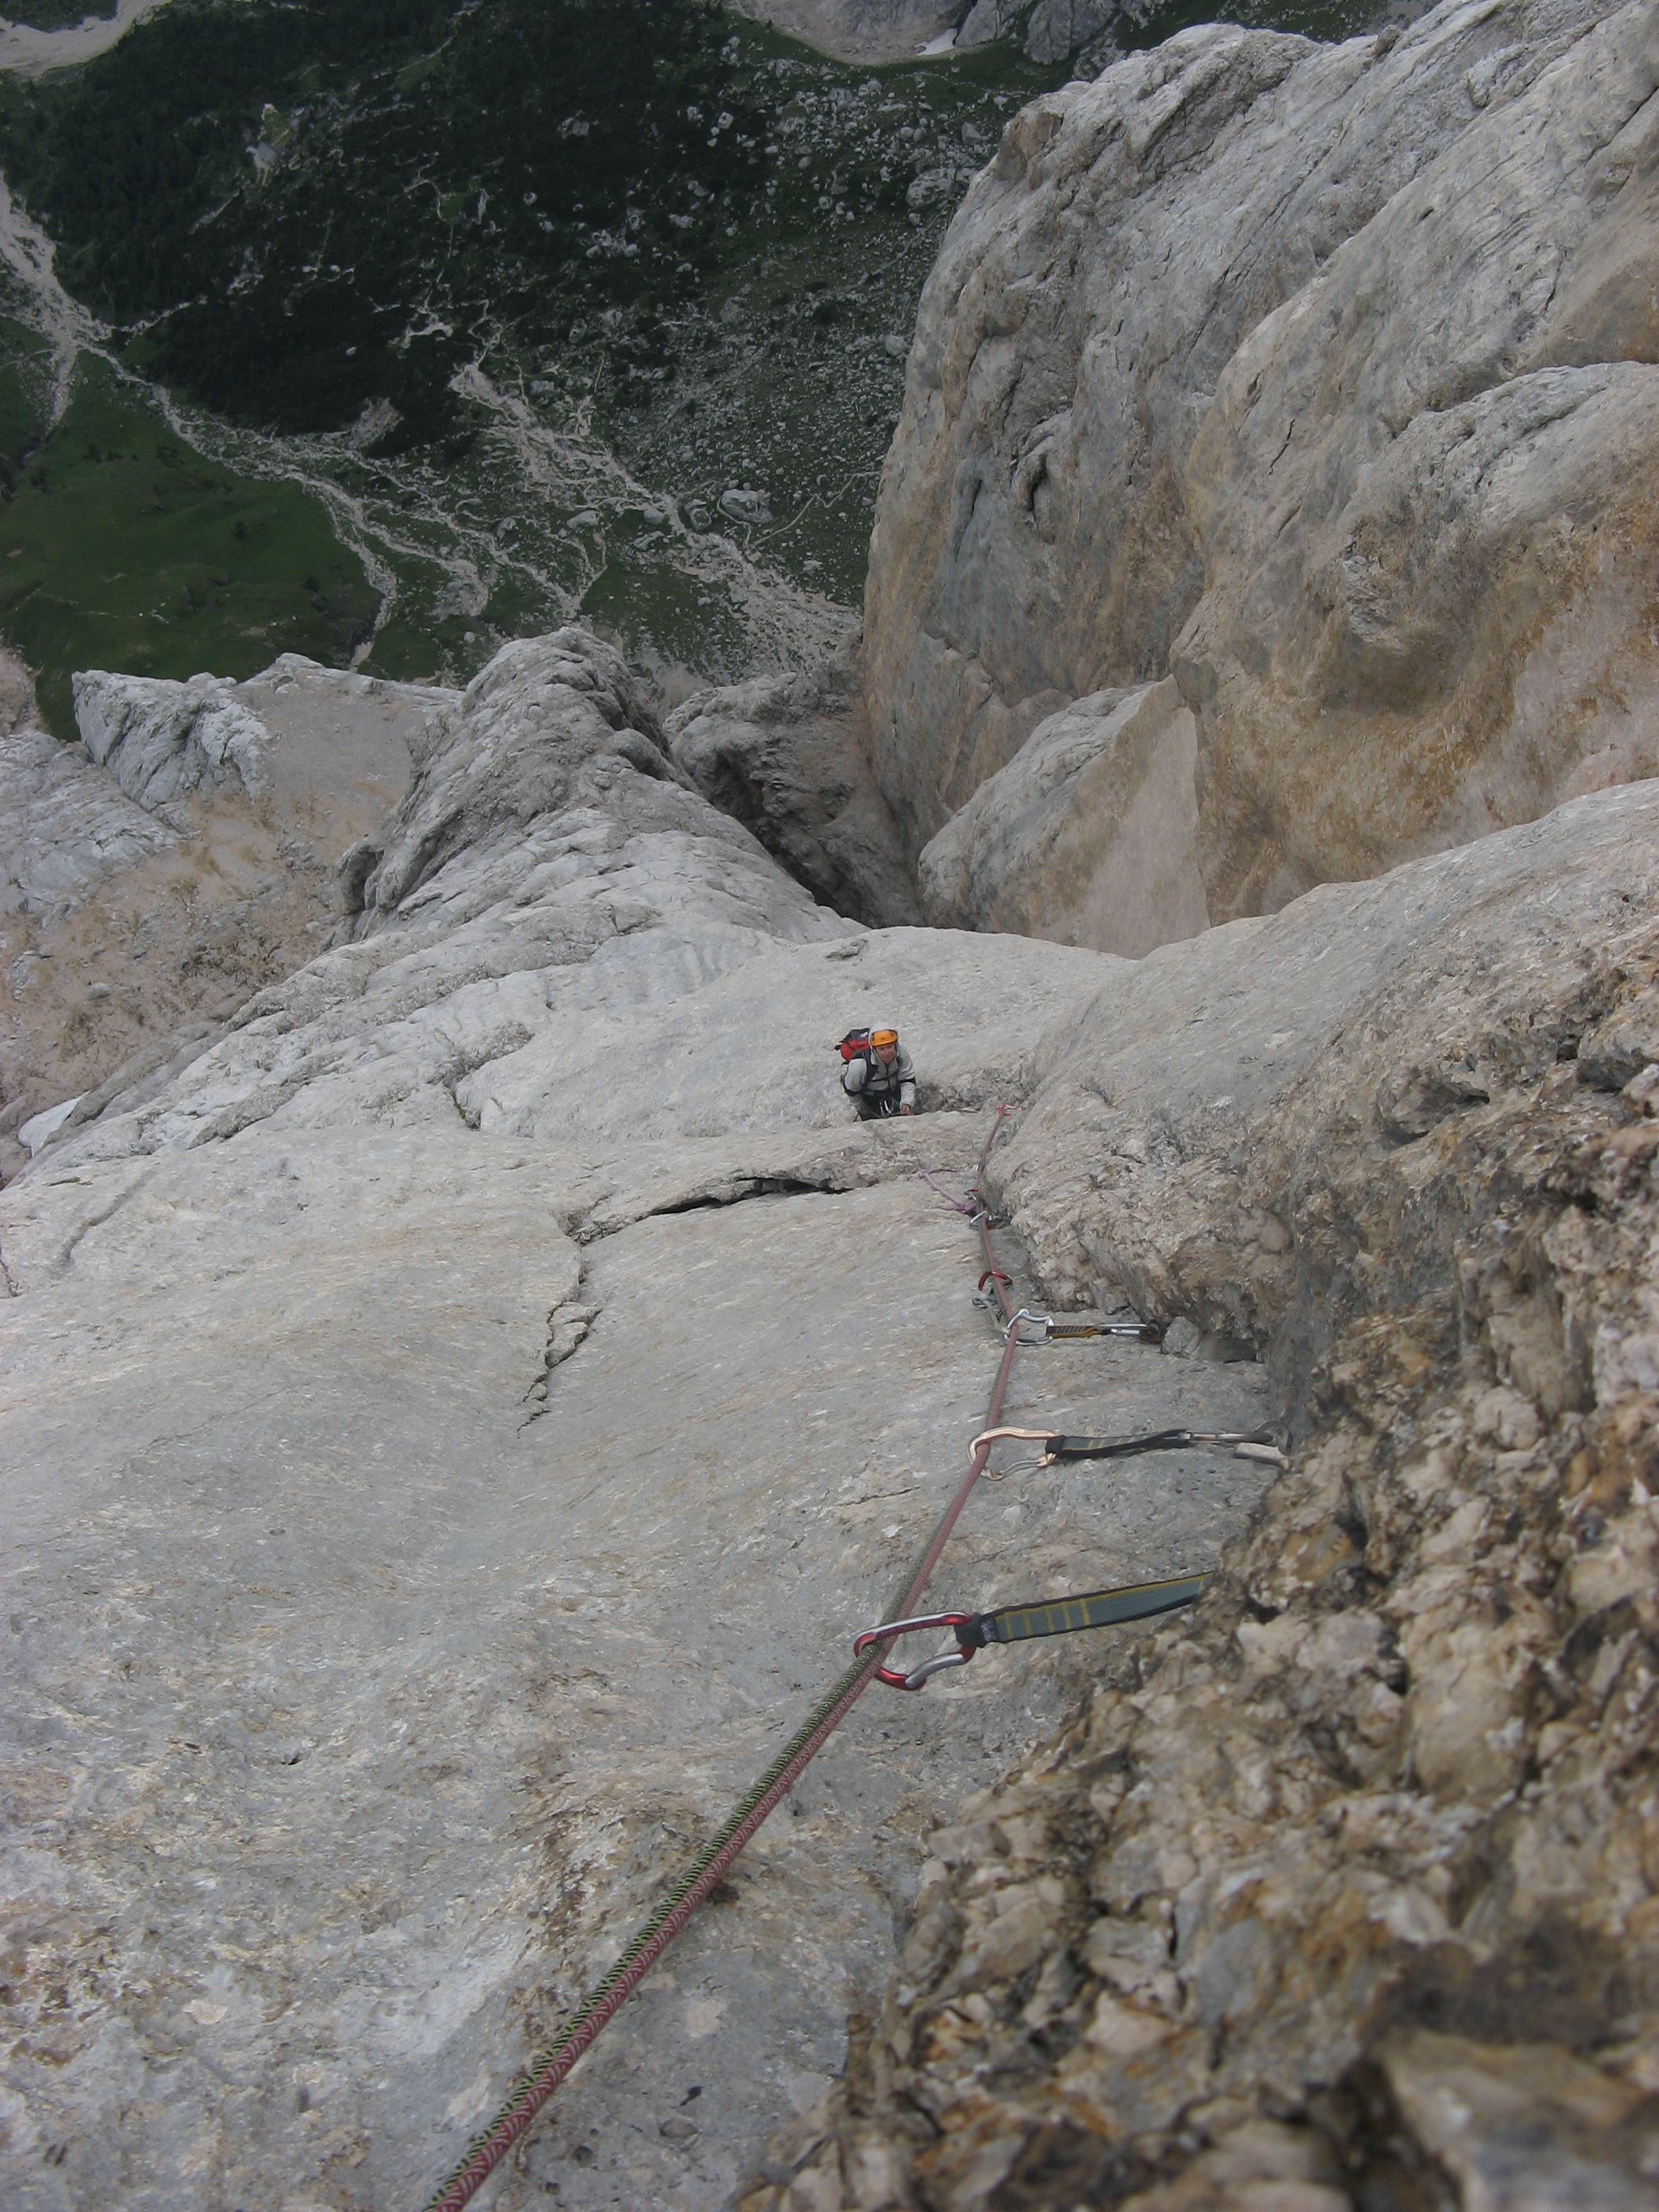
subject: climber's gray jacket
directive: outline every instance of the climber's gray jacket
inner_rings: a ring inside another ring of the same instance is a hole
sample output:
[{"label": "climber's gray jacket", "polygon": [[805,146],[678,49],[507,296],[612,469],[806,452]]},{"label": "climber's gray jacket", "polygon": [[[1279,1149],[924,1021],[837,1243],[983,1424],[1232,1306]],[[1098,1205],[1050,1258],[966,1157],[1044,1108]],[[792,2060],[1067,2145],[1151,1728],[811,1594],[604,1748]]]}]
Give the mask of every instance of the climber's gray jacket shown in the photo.
[{"label": "climber's gray jacket", "polygon": [[849,1096],[877,1106],[896,1092],[898,1106],[914,1108],[916,1085],[914,1066],[902,1042],[896,1049],[890,1066],[885,1066],[872,1050],[868,1059],[856,1057],[846,1064],[842,1076],[843,1087]]}]

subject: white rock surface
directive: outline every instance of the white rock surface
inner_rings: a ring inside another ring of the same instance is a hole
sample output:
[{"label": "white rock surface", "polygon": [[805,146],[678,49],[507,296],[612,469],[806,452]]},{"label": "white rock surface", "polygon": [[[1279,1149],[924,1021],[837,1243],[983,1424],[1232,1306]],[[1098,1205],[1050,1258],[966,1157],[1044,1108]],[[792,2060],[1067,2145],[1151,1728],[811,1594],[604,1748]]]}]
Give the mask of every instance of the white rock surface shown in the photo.
[{"label": "white rock surface", "polygon": [[730,0],[739,12],[770,24],[846,61],[869,62],[908,60],[922,52],[941,54],[1020,32],[1026,52],[1041,63],[1058,62],[1105,31],[1118,11],[1118,0],[976,0],[969,7],[964,0]]},{"label": "white rock surface", "polygon": [[952,26],[960,11],[960,0],[731,0],[738,11],[781,29],[840,59],[858,62],[908,61]]},{"label": "white rock surface", "polygon": [[18,1140],[33,1156],[64,1122],[79,1102],[72,1098],[62,1102],[21,1123],[17,1130]]},{"label": "white rock surface", "polygon": [[454,705],[454,696],[434,687],[401,685],[324,667],[291,653],[242,684],[203,674],[185,683],[92,671],[76,674],[73,687],[77,726],[88,756],[149,812],[158,811],[188,793],[205,798],[228,790],[257,799],[276,789],[292,804],[310,787],[340,794],[368,787],[382,809],[394,804],[408,783],[411,741],[417,752]]},{"label": "white rock surface", "polygon": [[237,784],[248,797],[258,797],[265,787],[262,764],[267,740],[263,724],[236,703],[233,687],[201,676],[184,684],[94,671],[75,675],[73,687],[76,720],[87,751],[96,765],[108,768],[125,793],[152,812],[186,792],[211,792]]},{"label": "white rock surface", "polygon": [[[352,936],[252,1001],[225,1036],[67,1130],[0,1198],[0,1465],[6,1469],[7,1766],[25,1794],[5,1844],[10,2039],[3,2194],[28,2212],[115,2195],[168,2203],[418,2202],[549,2027],[828,1680],[956,1483],[1000,1346],[972,1301],[978,1239],[915,1171],[963,1188],[999,1096],[1018,1096],[1043,1030],[1072,1023],[1116,963],[1028,940],[861,930],[815,906],[749,836],[678,781],[617,656],[572,631],[506,648],[459,702],[375,849]],[[889,1972],[922,1828],[1057,1713],[1087,1661],[1078,1650],[997,1656],[929,1701],[871,1700],[567,2093],[493,2202],[717,2206],[770,2127],[813,2100],[842,2058],[847,2015]],[[1090,1475],[987,1486],[939,1587],[978,1601],[1210,1559],[1246,1517],[1262,1471],[1191,1454],[1111,1491]],[[1167,1419],[1172,1395],[1213,1425],[1261,1419],[1264,1370],[1193,1366],[1133,1345],[1024,1362],[1010,1407],[1105,1425]],[[936,1108],[912,1122],[859,1127],[838,1088],[835,1039],[878,1013],[900,1021]]]},{"label": "white rock surface", "polygon": [[177,837],[75,750],[38,727],[27,727],[0,738],[0,912],[45,914],[79,900],[94,885],[177,844]]},{"label": "white rock surface", "polygon": [[917,851],[1069,701],[1176,672],[1197,720],[1200,854],[1212,921],[1534,812],[1600,779],[1652,772],[1645,744],[1651,513],[1651,0],[1610,15],[1590,0],[1504,0],[1437,9],[1402,33],[1331,46],[1219,26],[1194,29],[1023,110],[960,209],[923,296],[901,422],[882,477],[866,596],[865,686],[877,776]]},{"label": "white rock surface", "polygon": [[[999,1342],[972,1303],[977,1241],[915,1171],[962,1188],[999,1096],[1030,1101],[992,1175],[1032,1240],[1046,1296],[1186,1310],[1218,1352],[1263,1337],[1293,1388],[1358,1297],[1413,1298],[1413,1164],[1438,1158],[1484,1090],[1564,1079],[1613,1126],[1627,1109],[1604,1086],[1648,1059],[1645,1002],[1618,997],[1655,913],[1656,788],[1595,794],[1543,823],[1128,963],[1019,937],[862,930],[826,912],[676,775],[625,667],[571,630],[507,648],[447,715],[373,852],[348,937],[246,1006],[228,1032],[64,1133],[0,1198],[0,1464],[7,1472],[7,1761],[21,1809],[7,1834],[7,2197],[27,2210],[145,2192],[169,2203],[418,2201],[539,2040],[828,1679],[959,1474]],[[1133,1671],[1123,1639],[988,1655],[924,1699],[866,1703],[738,1876],[623,2018],[496,2187],[496,2205],[720,2204],[772,2128],[814,2106],[892,1968],[924,1832],[1053,1724],[1105,1662]],[[1243,1536],[1267,1469],[1193,1452],[1121,1473],[1018,1471],[980,1496],[937,1589],[973,1604],[1206,1565]],[[1022,1354],[1009,1414],[1073,1428],[1255,1425],[1268,1370],[1117,1345]],[[897,1018],[941,1111],[860,1127],[838,1094],[835,1037],[879,1012]],[[1054,1883],[1037,1826],[1008,1847],[1031,1885],[975,1970],[987,1978],[1049,1944]],[[1208,1723],[1154,1711],[1183,1829]],[[1394,1164],[1386,1223],[1334,1205],[1379,1146]],[[1443,1276],[1454,1209],[1437,1197],[1420,1243]],[[1535,1381],[1548,1365],[1516,1307],[1504,1326]],[[951,2140],[978,2142],[979,2092],[951,2106]],[[1450,1736],[1424,1705],[1423,1755]]]},{"label": "white rock surface", "polygon": [[1025,51],[1037,62],[1050,63],[1061,60],[1105,31],[1120,11],[1118,0],[975,0],[957,30],[957,46],[968,48],[1023,31]]},{"label": "white rock surface", "polygon": [[[343,854],[402,797],[412,765],[458,704],[458,694],[384,684],[286,655],[262,675],[236,685],[204,678],[189,685],[90,675],[77,678],[86,749],[66,746],[28,726],[0,738],[0,1176],[23,1164],[13,1139],[19,1121],[73,1093],[90,1116],[117,1091],[167,1066],[187,1036],[199,1043],[258,987],[303,963],[339,923],[342,902],[335,870]],[[32,720],[32,690],[24,671],[0,663],[0,717]]]},{"label": "white rock surface", "polygon": [[399,1097],[495,1133],[562,1135],[614,1148],[730,1134],[852,1130],[831,1046],[848,1028],[887,1017],[899,1023],[919,1063],[925,1103],[976,1108],[1020,1085],[1022,1065],[1047,1025],[1097,987],[1099,960],[1012,939],[970,939],[908,929],[868,932],[815,904],[741,826],[716,811],[678,775],[643,694],[614,651],[573,629],[503,647],[444,721],[402,805],[374,839],[353,936],[246,1005],[234,1027],[159,1100],[105,1102],[63,1158],[115,1159],[225,1134],[280,1110],[297,1124],[374,1121]]}]

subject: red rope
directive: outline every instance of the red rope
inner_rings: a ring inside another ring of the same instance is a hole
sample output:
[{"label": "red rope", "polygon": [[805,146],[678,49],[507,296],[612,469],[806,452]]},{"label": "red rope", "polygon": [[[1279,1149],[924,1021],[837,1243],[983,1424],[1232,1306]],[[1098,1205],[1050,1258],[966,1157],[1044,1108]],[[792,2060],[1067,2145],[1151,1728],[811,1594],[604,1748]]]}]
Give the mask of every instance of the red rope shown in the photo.
[{"label": "red rope", "polygon": [[[476,2142],[436,2197],[428,2200],[428,2212],[460,2212],[530,2126],[555,2092],[732,1865],[739,1854],[856,1703],[890,1647],[890,1641],[873,1648],[848,1685],[763,1790],[665,1917],[582,2011],[574,2027]],[[989,1457],[989,1443],[976,1450],[967,1474],[938,1524],[905,1594],[890,1618],[914,1611]],[[983,1426],[994,1429],[1000,1414],[1019,1334],[1010,1328]],[[980,1183],[1007,1108],[1001,1105],[977,1164],[972,1188],[980,1203],[979,1224],[987,1265],[994,1271]],[[996,1291],[1010,1320],[1013,1310],[998,1277]]]}]

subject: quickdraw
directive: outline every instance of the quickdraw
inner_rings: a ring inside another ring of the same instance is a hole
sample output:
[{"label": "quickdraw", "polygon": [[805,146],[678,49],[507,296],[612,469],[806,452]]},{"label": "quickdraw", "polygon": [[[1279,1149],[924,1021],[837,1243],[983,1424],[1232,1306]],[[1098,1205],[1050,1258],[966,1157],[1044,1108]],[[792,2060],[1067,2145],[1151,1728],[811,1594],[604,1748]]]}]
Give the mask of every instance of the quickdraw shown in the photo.
[{"label": "quickdraw", "polygon": [[[601,1979],[512,2088],[503,2104],[428,2202],[428,2212],[461,2212],[535,2121],[537,2115],[727,1871],[743,1849],[872,1680],[917,1691],[937,1672],[966,1664],[980,1648],[1148,1618],[1194,1601],[1215,1577],[1206,1573],[976,1613],[954,1613],[897,1618],[862,1632],[855,1641],[854,1663],[826,1692]],[[1018,1437],[1051,1447],[1048,1457],[1127,1456],[1135,1450],[1234,1439],[1170,1430],[1148,1438],[1082,1438],[997,1426],[1024,1324],[1042,1328],[1044,1339],[1126,1335],[1158,1343],[1162,1333],[1154,1324],[1057,1322],[1052,1316],[1012,1312],[1008,1277],[995,1266],[988,1234],[994,1218],[982,1201],[981,1187],[990,1153],[1008,1109],[1000,1106],[973,1177],[971,1225],[978,1231],[985,1267],[979,1286],[1006,1317],[1004,1351],[969,1469],[895,1601],[901,1609],[918,1602],[978,1480],[988,1474],[991,1444],[1002,1437]],[[878,1662],[898,1637],[937,1627],[952,1629],[956,1644],[905,1674]],[[1285,1463],[1263,1431],[1237,1441],[1238,1450]],[[856,1031],[843,1042],[843,1056],[858,1042]]]},{"label": "quickdraw", "polygon": [[1129,1458],[1155,1452],[1205,1445],[1231,1446],[1237,1456],[1285,1467],[1289,1463],[1273,1439],[1273,1431],[1200,1432],[1181,1428],[1119,1436],[1076,1436],[1018,1426],[999,1426],[980,1431],[969,1446],[970,1460],[998,1441],[1016,1440],[1042,1443],[1045,1454],[1036,1464],[1042,1467],[1063,1461]]},{"label": "quickdraw", "polygon": [[[856,1660],[828,1690],[629,1943],[606,1975],[591,1990],[549,2045],[538,2053],[491,2119],[427,2202],[426,2212],[461,2212],[535,2121],[536,2117],[730,1868],[744,1848],[877,1675],[874,1659]],[[918,1601],[983,1470],[983,1458],[968,1470],[895,1602],[902,1609]],[[994,1383],[986,1422],[993,1426],[999,1419],[1020,1340],[1010,1333]],[[975,1170],[972,1188],[976,1202],[993,1146],[1009,1110],[1000,1105]],[[988,1233],[991,1217],[978,1202],[973,1218],[988,1270],[995,1271]]]},{"label": "quickdraw", "polygon": [[1007,1322],[1005,1335],[1026,1325],[1042,1330],[1041,1341],[1081,1340],[1094,1338],[1127,1338],[1154,1344],[1161,1343],[1164,1331],[1158,1323],[1101,1321],[1085,1323],[1058,1319],[1053,1316],[1022,1309]]},{"label": "quickdraw", "polygon": [[951,1612],[889,1621],[862,1632],[853,1643],[855,1660],[872,1647],[911,1633],[947,1627],[955,1633],[956,1649],[945,1649],[907,1674],[884,1665],[876,1668],[875,1678],[890,1687],[921,1691],[934,1674],[968,1664],[977,1650],[992,1643],[1005,1644],[1101,1627],[1153,1617],[1194,1602],[1216,1578],[1212,1573],[1200,1573],[975,1613]]}]

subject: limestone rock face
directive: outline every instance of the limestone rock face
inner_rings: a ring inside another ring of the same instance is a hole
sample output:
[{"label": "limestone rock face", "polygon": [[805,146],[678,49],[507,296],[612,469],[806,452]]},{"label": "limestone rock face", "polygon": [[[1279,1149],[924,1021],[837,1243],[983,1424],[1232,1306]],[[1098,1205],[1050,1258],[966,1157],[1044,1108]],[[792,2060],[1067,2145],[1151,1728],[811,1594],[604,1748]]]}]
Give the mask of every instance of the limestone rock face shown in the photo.
[{"label": "limestone rock face", "polygon": [[185,793],[240,787],[251,798],[263,792],[265,733],[261,723],[236,702],[233,688],[201,677],[185,684],[92,671],[72,678],[76,720],[88,753],[97,766],[108,768],[123,790],[152,811]]},{"label": "limestone rock face", "polygon": [[1292,1429],[1291,1459],[1200,1607],[1102,1668],[1069,1723],[934,1836],[898,1972],[833,2094],[773,2142],[744,2212],[830,2203],[945,2212],[1108,2201],[1149,2212],[1345,2211],[1380,2203],[1644,2205],[1659,2136],[1659,1886],[1650,1782],[1659,1749],[1659,785],[1583,798],[1536,823],[1168,947],[1110,978],[1090,1013],[1039,1055],[1037,1091],[997,1176],[1048,1298],[1125,1302],[1266,1342]]},{"label": "limestone rock face", "polygon": [[[1654,1158],[1659,1156],[1659,789],[1594,793],[1538,823],[1127,961],[1017,936],[862,928],[826,910],[678,775],[616,655],[574,629],[507,647],[461,698],[405,702],[409,790],[368,842],[362,902],[326,950],[60,1133],[0,1195],[0,1461],[6,1483],[4,1944],[2,2194],[29,2212],[148,2193],[171,2204],[418,2201],[890,1602],[960,1473],[1003,1342],[973,1297],[982,1260],[958,1203],[1001,1103],[1015,1108],[987,1184],[1018,1302],[1156,1312],[1183,1358],[1136,1343],[1034,1346],[1016,1355],[1009,1418],[1079,1430],[1281,1428],[1288,1472],[1194,1445],[1111,1475],[1008,1455],[952,1537],[938,1601],[980,1605],[1219,1565],[1223,1579],[1184,1624],[988,1651],[917,1699],[874,1690],[493,2186],[499,2205],[722,2204],[773,2145],[761,2203],[1032,2206],[1164,2190],[1142,2212],[1341,2212],[1396,2173],[1457,2176],[1471,2203],[1522,2161],[1566,2203],[1640,2203],[1650,2189],[1654,1991]],[[884,1015],[905,1034],[930,1111],[860,1127],[838,1088],[835,1038]]]},{"label": "limestone rock face", "polygon": [[[574,628],[507,646],[440,718],[401,803],[368,840],[361,906],[333,949],[244,1005],[233,1030],[198,1057],[190,1085],[143,1101],[136,1122],[116,1097],[64,1133],[98,1157],[229,1133],[295,1104],[328,1121],[364,1111],[360,1090],[435,1091],[447,1112],[489,1133],[573,1137],[623,1150],[726,1133],[835,1130],[839,1141],[858,1134],[838,1080],[834,1042],[851,1026],[896,1020],[920,1067],[923,1103],[960,1110],[1013,1091],[1048,1020],[1079,1006],[1097,983],[1101,963],[1085,953],[906,929],[868,933],[814,903],[740,824],[713,808],[675,768],[641,690],[614,650]],[[787,948],[822,947],[809,961]]]},{"label": "limestone rock face", "polygon": [[261,676],[236,685],[204,678],[186,685],[88,673],[76,679],[83,745],[70,748],[31,726],[32,691],[24,672],[0,672],[0,686],[27,726],[0,739],[0,836],[5,884],[0,965],[0,1176],[23,1165],[13,1133],[38,1112],[74,1100],[73,1119],[94,1116],[109,1097],[167,1070],[179,1052],[213,1034],[252,993],[305,962],[339,923],[342,905],[335,871],[343,854],[403,795],[416,755],[456,704],[455,694],[383,684],[286,655]]},{"label": "limestone rock face", "polygon": [[1027,18],[1024,43],[1026,51],[1037,63],[1060,62],[1105,31],[1119,11],[1118,0],[1038,0]]},{"label": "limestone rock face", "polygon": [[[574,631],[507,647],[426,741],[338,943],[246,1002],[222,1031],[58,1134],[0,1197],[0,1456],[6,1487],[4,1765],[16,1794],[5,1834],[2,2197],[27,2211],[147,2191],[176,2206],[275,2202],[421,2203],[522,2063],[845,1662],[956,1485],[1002,1344],[974,1299],[979,1238],[956,1210],[999,1102],[1022,1097],[1043,1030],[1073,1020],[1116,963],[1082,950],[912,929],[867,933],[817,906],[751,836],[676,776],[616,656]],[[844,2058],[847,2012],[886,1978],[923,1832],[1062,1711],[1084,1662],[1008,1654],[950,1731],[907,1698],[862,1711],[674,1953],[495,2189],[501,2205],[720,2204],[768,2130],[815,2100]],[[1264,1471],[1208,1454],[1145,1483],[1128,1514],[1090,1476],[1066,1478],[1018,1553],[1022,1572],[1057,1588],[1079,1547],[1133,1576],[1239,1534]],[[1173,1391],[1211,1427],[1263,1419],[1266,1369],[1190,1366],[1136,1345],[1094,1348],[1076,1411],[1158,1425]],[[898,1021],[923,1077],[921,1118],[860,1127],[840,1089],[835,1039],[881,1017]],[[951,1553],[956,1588],[990,1593],[1024,1508],[1012,1486],[991,1486]]]},{"label": "limestone rock face", "polygon": [[1180,681],[1200,712],[1202,862],[1218,913],[1266,909],[1319,880],[1369,873],[1395,859],[1534,817],[1577,792],[1659,773],[1659,10],[1636,5],[1599,23],[1507,107],[1488,106],[1290,302],[1252,332],[1221,378],[1187,472],[1207,587],[1174,658]]},{"label": "limestone rock face", "polygon": [[1198,865],[1194,720],[1173,680],[1152,686],[1091,695],[1041,723],[1008,766],[988,779],[923,850],[917,863],[925,914],[935,925],[1018,932],[1135,957],[1161,944],[1195,935],[1208,926],[1205,886]]},{"label": "limestone rock face", "polygon": [[739,12],[775,26],[842,59],[860,63],[910,59],[924,46],[955,31],[955,46],[966,48],[1018,32],[1031,58],[1046,64],[1061,60],[1105,31],[1118,11],[1118,0],[731,0]]},{"label": "limestone rock face", "polygon": [[64,744],[37,726],[28,726],[0,738],[0,867],[3,876],[0,909],[8,916],[46,911],[84,895],[94,885],[177,843],[175,834],[128,797],[107,777],[90,769],[84,755]]},{"label": "limestone rock face", "polygon": [[711,802],[746,825],[817,900],[854,919],[881,926],[919,920],[915,890],[897,827],[877,786],[864,750],[855,672],[842,663],[814,673],[767,677],[696,696],[675,710],[665,725],[673,759]]},{"label": "limestone rock face", "polygon": [[1533,812],[1598,781],[1651,771],[1642,730],[1650,650],[1650,174],[1651,6],[1605,14],[1586,0],[1505,0],[1499,7],[1442,6],[1401,34],[1326,47],[1270,33],[1196,28],[1024,109],[961,207],[923,297],[902,419],[882,479],[866,599],[866,687],[877,777],[918,850],[1069,701],[1175,673],[1196,717],[1200,858],[1212,921]]},{"label": "limestone rock face", "polygon": [[1023,29],[1025,49],[1034,60],[1046,64],[1061,60],[1105,31],[1119,12],[1118,0],[975,0],[957,30],[957,46],[970,47]]},{"label": "limestone rock face", "polygon": [[447,702],[420,756],[416,779],[380,842],[362,883],[362,902],[372,915],[398,910],[458,852],[476,855],[509,844],[529,822],[568,805],[588,764],[626,763],[644,777],[690,785],[674,767],[647,696],[617,653],[580,629],[566,629],[546,638],[515,641],[494,657],[456,703]]}]

